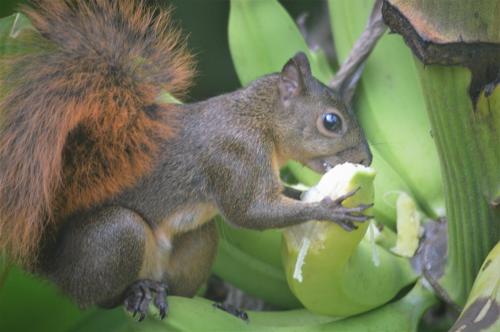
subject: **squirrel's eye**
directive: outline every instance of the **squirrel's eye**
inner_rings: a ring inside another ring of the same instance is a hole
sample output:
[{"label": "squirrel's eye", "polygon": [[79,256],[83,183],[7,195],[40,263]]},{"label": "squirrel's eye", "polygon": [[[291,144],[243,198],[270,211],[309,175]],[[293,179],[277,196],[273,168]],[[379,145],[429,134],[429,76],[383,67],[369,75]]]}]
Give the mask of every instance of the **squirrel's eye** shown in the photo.
[{"label": "squirrel's eye", "polygon": [[324,128],[329,131],[332,132],[336,132],[340,129],[342,125],[342,121],[340,117],[337,114],[333,113],[324,113],[322,119]]},{"label": "squirrel's eye", "polygon": [[330,111],[331,112],[326,112],[320,115],[317,119],[316,125],[319,132],[323,135],[329,137],[337,137],[343,133],[345,129],[342,123],[342,116],[336,112]]}]

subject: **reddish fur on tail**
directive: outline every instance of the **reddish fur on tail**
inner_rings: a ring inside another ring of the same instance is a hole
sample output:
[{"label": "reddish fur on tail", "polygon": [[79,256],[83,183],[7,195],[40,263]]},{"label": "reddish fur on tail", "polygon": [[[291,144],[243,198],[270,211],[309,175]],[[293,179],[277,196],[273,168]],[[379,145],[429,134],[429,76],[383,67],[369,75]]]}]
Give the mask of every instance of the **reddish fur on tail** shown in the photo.
[{"label": "reddish fur on tail", "polygon": [[134,183],[152,168],[160,141],[175,134],[175,106],[157,103],[157,98],[162,90],[177,96],[187,88],[192,79],[193,69],[192,59],[183,46],[184,42],[178,31],[172,28],[168,11],[153,11],[142,2],[105,0],[74,1],[54,0],[37,0],[23,10],[36,29],[24,39],[34,51],[27,55],[2,61],[0,67],[7,68],[0,83],[9,89],[0,106],[0,251],[6,251],[15,262],[28,266],[35,262],[37,250],[44,232],[54,226],[63,216],[80,209],[84,209],[108,198]]}]

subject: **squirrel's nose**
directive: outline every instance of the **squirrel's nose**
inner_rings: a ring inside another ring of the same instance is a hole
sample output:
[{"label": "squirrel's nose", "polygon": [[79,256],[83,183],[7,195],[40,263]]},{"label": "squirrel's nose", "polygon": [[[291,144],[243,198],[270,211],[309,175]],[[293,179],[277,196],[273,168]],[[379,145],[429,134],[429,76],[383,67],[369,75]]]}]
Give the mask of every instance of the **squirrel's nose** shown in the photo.
[{"label": "squirrel's nose", "polygon": [[371,165],[372,159],[372,155],[371,151],[367,148],[366,150],[366,154],[365,156],[359,163],[367,167]]}]

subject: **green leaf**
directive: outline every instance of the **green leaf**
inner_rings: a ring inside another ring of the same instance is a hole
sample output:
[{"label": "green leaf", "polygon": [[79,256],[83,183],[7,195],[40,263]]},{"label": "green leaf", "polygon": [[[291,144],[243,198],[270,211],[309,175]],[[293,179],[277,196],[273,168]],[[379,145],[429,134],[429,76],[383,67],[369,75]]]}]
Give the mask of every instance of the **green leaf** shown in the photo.
[{"label": "green leaf", "polygon": [[316,53],[309,50],[307,45],[295,23],[283,7],[275,0],[258,1],[232,0],[229,21],[229,45],[236,71],[243,86],[263,75],[279,71],[290,58],[300,51],[306,52],[310,61],[313,74],[323,82],[327,82],[333,75],[324,57],[320,52]]},{"label": "green leaf", "polygon": [[7,277],[4,285],[0,289],[0,310],[1,314],[0,323],[0,331],[14,331],[61,332],[65,331],[83,317],[92,313],[93,309],[83,312],[79,309],[69,299],[62,296],[53,286],[34,277],[28,275],[24,272],[17,268],[12,268]]},{"label": "green leaf", "polygon": [[[412,55],[400,36],[387,34],[382,37],[366,62],[355,105],[356,112],[374,153],[378,153],[397,173],[408,186],[424,212],[431,217],[444,215],[444,198],[439,160],[426,111],[425,101]],[[339,58],[344,60],[365,27],[369,13],[373,5],[373,0],[329,0],[329,5],[335,44]]]},{"label": "green leaf", "polygon": [[24,15],[18,13],[13,15],[0,19],[0,57],[7,55],[11,55],[29,51],[26,47],[26,43],[23,42],[21,38],[26,31],[33,29],[31,23]]}]

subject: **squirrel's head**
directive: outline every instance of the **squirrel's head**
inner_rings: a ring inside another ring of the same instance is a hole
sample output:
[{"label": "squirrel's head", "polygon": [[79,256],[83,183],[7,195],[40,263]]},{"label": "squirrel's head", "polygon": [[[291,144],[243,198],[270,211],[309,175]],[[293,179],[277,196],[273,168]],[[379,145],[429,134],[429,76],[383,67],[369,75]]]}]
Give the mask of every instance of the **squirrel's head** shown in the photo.
[{"label": "squirrel's head", "polygon": [[280,98],[277,113],[278,144],[279,150],[285,158],[296,160],[321,173],[340,163],[349,162],[367,165],[371,164],[372,156],[363,132],[356,119],[354,114],[333,91],[312,76],[310,65],[305,54],[301,52],[296,55],[287,62],[279,75],[278,88]]}]

